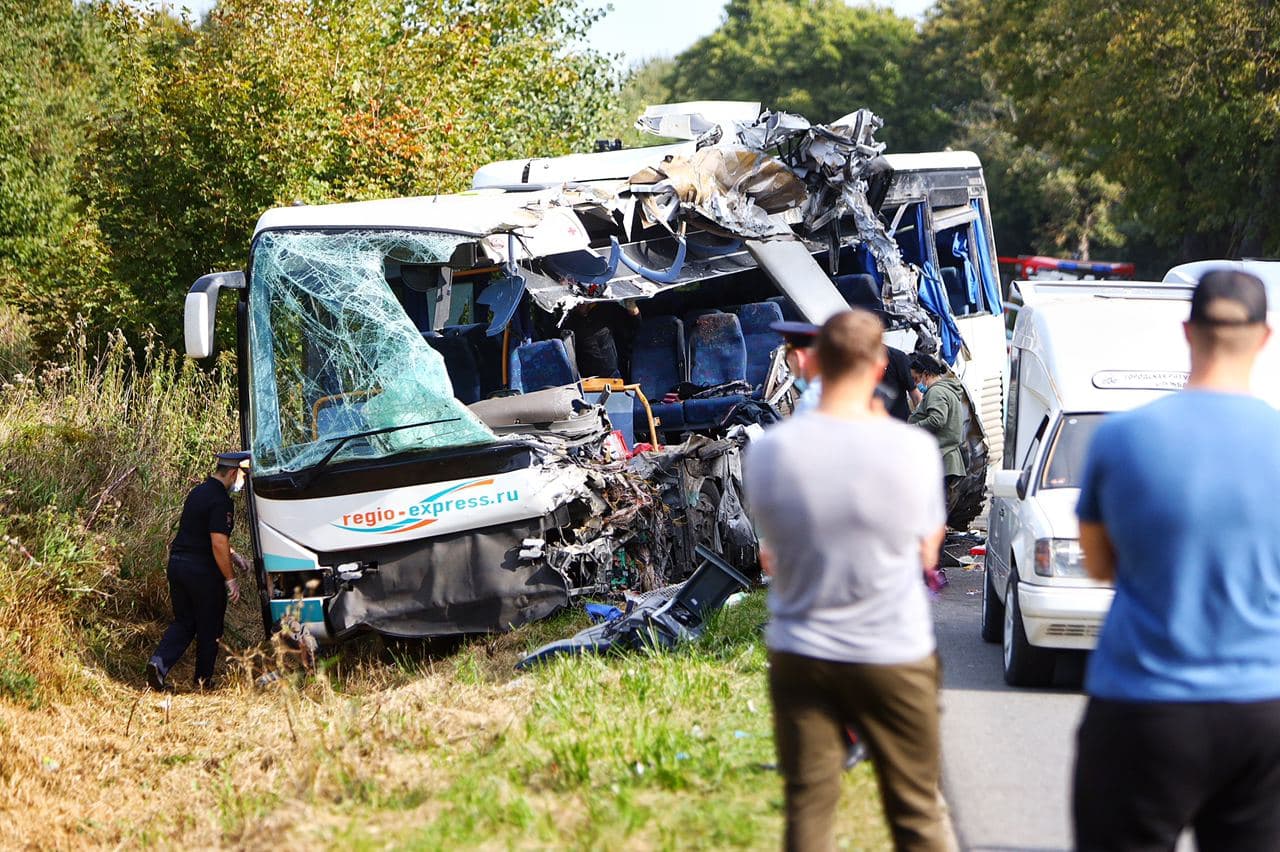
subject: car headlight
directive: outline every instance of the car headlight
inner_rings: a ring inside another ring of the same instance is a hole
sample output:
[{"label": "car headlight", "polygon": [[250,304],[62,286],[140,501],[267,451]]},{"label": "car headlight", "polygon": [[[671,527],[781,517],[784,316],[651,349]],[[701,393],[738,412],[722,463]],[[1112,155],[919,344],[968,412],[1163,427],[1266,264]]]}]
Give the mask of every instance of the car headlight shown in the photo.
[{"label": "car headlight", "polygon": [[1073,578],[1087,578],[1082,552],[1078,540],[1044,538],[1036,540],[1034,566],[1035,574],[1046,577]]}]

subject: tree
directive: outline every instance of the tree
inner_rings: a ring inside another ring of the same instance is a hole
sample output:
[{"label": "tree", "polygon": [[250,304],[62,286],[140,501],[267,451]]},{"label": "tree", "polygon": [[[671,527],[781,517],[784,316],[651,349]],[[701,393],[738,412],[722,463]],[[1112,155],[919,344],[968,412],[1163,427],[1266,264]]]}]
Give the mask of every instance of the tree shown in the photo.
[{"label": "tree", "polygon": [[1014,126],[1019,135],[1033,144],[1052,146],[1072,167],[1086,173],[1096,171],[1127,188],[1127,209],[1159,242],[1186,257],[1280,252],[1280,225],[1274,213],[1280,200],[1280,120],[1280,8],[1267,0],[1136,0],[1123,4],[1102,0],[995,0],[979,24],[989,40],[983,55],[1002,89],[1019,105]]},{"label": "tree", "polygon": [[668,85],[667,80],[674,70],[676,60],[668,58],[653,58],[633,67],[627,74],[622,82],[617,105],[604,124],[604,129],[610,138],[620,139],[626,147],[640,147],[657,144],[662,140],[634,129],[635,120],[650,105],[673,102],[673,94]]},{"label": "tree", "polygon": [[989,67],[991,61],[983,27],[988,8],[984,0],[939,0],[928,12],[912,52],[911,68],[915,84],[909,88],[909,133],[927,148],[955,147],[975,150],[984,164],[998,244],[1004,253],[1066,254],[1087,259],[1094,248],[1114,248],[1126,242],[1116,223],[1123,194],[1121,185],[1057,152],[1049,145],[1032,145],[1013,132],[1020,105],[999,86]]},{"label": "tree", "polygon": [[118,81],[125,98],[98,126],[82,173],[82,190],[108,250],[109,278],[126,283],[135,303],[128,320],[134,330],[151,323],[177,344],[183,291],[196,276],[220,268],[241,267],[255,219],[267,208],[297,201],[315,203],[454,191],[465,188],[474,169],[491,159],[587,149],[613,94],[613,81],[602,57],[571,49],[591,21],[569,0],[222,0],[202,25],[122,3],[98,7],[119,53]]},{"label": "tree", "polygon": [[799,113],[814,122],[826,123],[865,106],[887,121],[879,138],[896,151],[914,150],[915,141],[906,136],[908,99],[904,93],[908,84],[906,64],[915,35],[913,23],[887,9],[870,6],[850,6],[841,0],[728,0],[723,25],[678,56],[667,84],[677,100],[707,99],[758,100],[769,108]]},{"label": "tree", "polygon": [[112,47],[95,13],[68,0],[3,0],[0,4],[0,302],[8,302],[24,312],[35,336],[47,347],[62,338],[76,313],[102,313],[119,322],[129,308],[121,289],[102,279],[103,251],[95,223],[78,192],[79,164],[96,118],[112,104],[111,75]]},{"label": "tree", "polygon": [[975,20],[980,20],[986,4],[983,0],[939,0],[929,9],[911,48],[907,74],[912,83],[904,88],[904,120],[911,138],[918,144],[918,150],[936,150],[948,146],[969,127],[989,124],[1000,114],[1001,101],[990,74],[984,73],[981,55],[983,44],[974,26]]},{"label": "tree", "polygon": [[1127,237],[1117,219],[1123,189],[1095,172],[1084,174],[1069,167],[1053,154],[1022,142],[997,119],[970,119],[959,130],[953,146],[975,151],[983,163],[997,245],[1002,254],[1040,254],[1088,259],[1095,250],[1113,249],[1126,244]]}]

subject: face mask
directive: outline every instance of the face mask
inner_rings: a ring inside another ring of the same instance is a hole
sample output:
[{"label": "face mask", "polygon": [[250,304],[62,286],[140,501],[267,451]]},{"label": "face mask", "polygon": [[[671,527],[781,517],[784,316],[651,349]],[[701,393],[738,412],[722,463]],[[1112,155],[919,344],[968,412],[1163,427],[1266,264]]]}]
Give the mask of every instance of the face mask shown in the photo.
[{"label": "face mask", "polygon": [[809,384],[807,380],[802,377],[796,377],[795,379],[794,386],[797,391],[802,394],[808,389]]},{"label": "face mask", "polygon": [[243,476],[241,476],[232,484],[229,490],[230,494],[237,494],[241,493],[244,487],[245,481]]},{"label": "face mask", "polygon": [[916,385],[918,391],[922,394],[927,391],[927,387],[925,383],[921,382]]}]

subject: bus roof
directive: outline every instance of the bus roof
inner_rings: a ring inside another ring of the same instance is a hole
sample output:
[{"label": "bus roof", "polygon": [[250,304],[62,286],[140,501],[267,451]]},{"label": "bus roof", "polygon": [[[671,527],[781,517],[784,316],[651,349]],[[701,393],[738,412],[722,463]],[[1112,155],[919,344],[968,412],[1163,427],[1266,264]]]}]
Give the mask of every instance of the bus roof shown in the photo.
[{"label": "bus roof", "polygon": [[254,234],[273,229],[300,229],[405,228],[433,230],[481,236],[505,229],[501,226],[528,227],[535,223],[535,218],[524,212],[529,205],[547,201],[558,193],[550,191],[518,192],[487,190],[445,195],[409,197],[323,205],[299,205],[268,210],[259,218]]}]

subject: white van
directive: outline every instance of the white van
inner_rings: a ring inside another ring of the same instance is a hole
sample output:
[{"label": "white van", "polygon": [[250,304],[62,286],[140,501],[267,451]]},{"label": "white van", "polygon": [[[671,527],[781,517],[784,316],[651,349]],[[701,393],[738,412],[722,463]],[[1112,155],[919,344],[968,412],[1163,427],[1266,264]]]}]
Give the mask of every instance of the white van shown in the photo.
[{"label": "white van", "polygon": [[1106,414],[1138,407],[1184,386],[1190,366],[1183,330],[1192,287],[1185,284],[1089,281],[1075,282],[1017,282],[1024,302],[1013,331],[1003,467],[993,475],[980,634],[989,642],[1002,641],[1004,677],[1011,686],[1045,686],[1051,682],[1058,650],[1092,650],[1111,601],[1112,589],[1087,577],[1079,548],[1076,508],[1086,452],[1093,433]]}]

